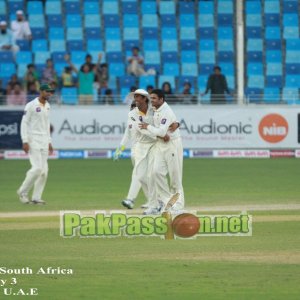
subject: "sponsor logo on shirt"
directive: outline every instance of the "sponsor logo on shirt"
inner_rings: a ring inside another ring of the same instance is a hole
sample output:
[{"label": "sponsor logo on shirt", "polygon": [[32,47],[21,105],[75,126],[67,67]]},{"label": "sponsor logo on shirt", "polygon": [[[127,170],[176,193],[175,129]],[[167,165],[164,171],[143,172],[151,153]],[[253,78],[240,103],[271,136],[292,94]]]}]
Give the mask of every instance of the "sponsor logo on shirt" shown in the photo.
[{"label": "sponsor logo on shirt", "polygon": [[161,120],[161,124],[165,124],[167,120],[165,118]]},{"label": "sponsor logo on shirt", "polygon": [[139,119],[142,123],[143,121],[143,120],[142,116],[139,116]]},{"label": "sponsor logo on shirt", "polygon": [[37,107],[36,110],[36,112],[41,112],[41,108],[39,107]]}]

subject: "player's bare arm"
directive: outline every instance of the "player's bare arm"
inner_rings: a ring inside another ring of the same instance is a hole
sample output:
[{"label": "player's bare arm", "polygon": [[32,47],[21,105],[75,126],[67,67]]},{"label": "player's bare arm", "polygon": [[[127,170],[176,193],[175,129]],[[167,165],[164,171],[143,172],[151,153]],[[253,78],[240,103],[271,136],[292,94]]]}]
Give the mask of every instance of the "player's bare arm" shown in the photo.
[{"label": "player's bare arm", "polygon": [[30,148],[28,143],[23,143],[23,149],[25,153],[28,153],[29,152],[29,148]]}]

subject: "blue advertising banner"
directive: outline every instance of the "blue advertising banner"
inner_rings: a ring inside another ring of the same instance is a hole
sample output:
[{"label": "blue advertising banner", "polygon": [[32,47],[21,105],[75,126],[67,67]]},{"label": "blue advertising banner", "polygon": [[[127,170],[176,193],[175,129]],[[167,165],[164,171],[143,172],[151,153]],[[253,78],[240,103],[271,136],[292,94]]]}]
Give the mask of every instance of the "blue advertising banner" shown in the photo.
[{"label": "blue advertising banner", "polygon": [[0,111],[0,149],[20,149],[22,148],[22,144],[20,134],[20,125],[23,113],[23,111],[9,111],[3,110],[5,111]]}]

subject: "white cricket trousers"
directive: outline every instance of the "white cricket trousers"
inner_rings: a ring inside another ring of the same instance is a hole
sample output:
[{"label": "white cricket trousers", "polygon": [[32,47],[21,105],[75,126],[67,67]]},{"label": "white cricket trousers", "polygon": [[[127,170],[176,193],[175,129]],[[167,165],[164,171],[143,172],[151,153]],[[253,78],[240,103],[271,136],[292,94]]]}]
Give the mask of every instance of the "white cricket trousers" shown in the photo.
[{"label": "white cricket trousers", "polygon": [[[150,198],[152,207],[156,207],[158,204],[158,200],[160,200],[166,205],[170,199],[175,193],[179,193],[180,197],[174,206],[178,210],[184,208],[184,192],[182,184],[183,160],[183,148],[181,138],[176,138],[168,142],[158,141],[155,145],[151,158],[150,165],[151,163],[150,183],[152,188]],[[169,175],[169,184],[168,180],[167,175]]]},{"label": "white cricket trousers", "polygon": [[148,178],[147,174],[148,170],[148,162],[149,154],[153,145],[152,143],[141,143],[137,142],[134,147],[132,152],[133,158],[132,162],[134,167],[132,173],[132,178],[130,187],[129,192],[127,198],[128,199],[134,200],[137,196],[141,187],[142,187],[144,193],[147,200],[149,200],[148,183]]},{"label": "white cricket trousers", "polygon": [[28,152],[31,165],[31,169],[27,171],[25,179],[20,188],[20,192],[28,194],[33,186],[32,200],[42,200],[42,194],[44,190],[46,184],[48,173],[48,149],[40,149],[30,148],[29,153]]}]

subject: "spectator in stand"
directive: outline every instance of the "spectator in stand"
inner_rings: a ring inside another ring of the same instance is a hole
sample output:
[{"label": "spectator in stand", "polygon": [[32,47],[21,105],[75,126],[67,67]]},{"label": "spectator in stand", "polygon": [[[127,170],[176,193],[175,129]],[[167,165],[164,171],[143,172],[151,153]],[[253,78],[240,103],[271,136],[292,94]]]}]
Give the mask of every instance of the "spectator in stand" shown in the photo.
[{"label": "spectator in stand", "polygon": [[12,21],[11,24],[11,28],[15,40],[31,40],[32,38],[31,30],[29,24],[29,22],[25,20],[24,14],[22,10],[18,10],[16,13],[16,20]]},{"label": "spectator in stand", "polygon": [[3,84],[1,78],[0,81],[0,105],[4,104],[6,95],[6,89],[3,88],[2,85]]},{"label": "spectator in stand", "polygon": [[104,104],[106,104],[113,105],[114,103],[114,99],[112,94],[112,90],[110,89],[106,89],[105,93],[105,97],[104,95],[103,100]]},{"label": "spectator in stand", "polygon": [[87,65],[89,68],[89,72],[94,70],[96,65],[92,62],[92,56],[89,54],[87,54],[85,58],[85,63],[80,67],[80,71],[84,72],[83,71],[84,67]]},{"label": "spectator in stand", "polygon": [[21,84],[18,83],[14,85],[14,86],[10,92],[11,93],[7,94],[7,105],[25,105],[27,102],[26,95],[24,91],[22,89]]},{"label": "spectator in stand", "polygon": [[39,95],[39,86],[40,88],[39,81],[39,77],[37,72],[35,69],[35,68],[34,64],[28,64],[26,73],[24,77],[24,87],[26,91],[28,91],[31,84],[35,84],[36,85],[36,89]]},{"label": "spectator in stand", "polygon": [[92,70],[90,70],[90,66],[89,64],[85,64],[82,66],[82,70],[78,70],[70,60],[70,58],[67,54],[65,57],[66,62],[69,64],[73,71],[77,73],[78,74],[79,94],[79,103],[80,105],[91,104],[93,103],[94,87],[94,83],[96,72],[97,66]]},{"label": "spectator in stand", "polygon": [[129,75],[138,76],[147,74],[146,73],[146,71],[144,69],[144,58],[139,53],[139,48],[137,47],[133,47],[132,50],[132,54],[127,60],[129,64],[128,63],[127,71]]},{"label": "spectator in stand", "polygon": [[202,96],[206,95],[210,90],[211,94],[211,103],[214,104],[225,104],[226,102],[225,94],[224,93],[230,94],[230,92],[227,83],[226,77],[222,74],[221,73],[221,69],[219,66],[215,66],[214,69],[214,73],[210,75],[208,80],[207,85],[205,92],[200,95]]},{"label": "spectator in stand", "polygon": [[12,90],[16,84],[22,85],[21,84],[21,83],[16,74],[13,74],[10,79],[8,83],[8,86],[6,87],[10,88],[11,86]]},{"label": "spectator in stand", "polygon": [[173,94],[171,84],[168,82],[164,82],[162,85],[162,89],[165,95],[165,101],[170,104],[175,104],[177,101],[177,99],[175,95]]},{"label": "spectator in stand", "polygon": [[49,86],[51,87],[52,91],[50,91],[50,97],[48,98],[48,102],[52,104],[57,104],[61,102],[60,99],[60,98],[57,92],[58,86],[56,81],[51,81],[53,82],[50,82]]},{"label": "spectator in stand", "polygon": [[49,84],[54,81],[55,82],[57,83],[57,79],[58,80],[56,72],[54,68],[53,61],[51,59],[47,59],[46,62],[46,67],[43,69],[42,74],[42,84]]},{"label": "spectator in stand", "polygon": [[62,87],[66,88],[70,87],[74,87],[75,85],[74,79],[73,76],[73,71],[71,67],[70,66],[66,66],[68,67],[65,67],[61,77],[62,81]]},{"label": "spectator in stand", "polygon": [[[103,64],[98,63],[97,65],[100,66],[97,69],[97,78],[99,86],[100,89],[105,88],[105,89],[108,88],[109,75],[108,68],[108,64],[106,63],[101,63]],[[101,61],[101,56],[99,58]]]},{"label": "spectator in stand", "polygon": [[19,51],[19,48],[15,43],[11,30],[10,31],[7,27],[7,23],[5,21],[1,21],[0,24],[0,51],[12,51],[14,55]]},{"label": "spectator in stand", "polygon": [[192,93],[191,89],[192,87],[190,82],[185,82],[183,88],[182,94],[180,95],[180,99],[182,104],[197,104],[197,97]]},{"label": "spectator in stand", "polygon": [[27,90],[27,101],[29,102],[34,99],[38,96],[39,96],[39,88],[36,86],[39,86],[35,83],[37,82],[32,82],[28,85]]},{"label": "spectator in stand", "polygon": [[146,89],[149,95],[150,94],[151,94],[154,88],[152,85],[148,85],[146,88]]}]

